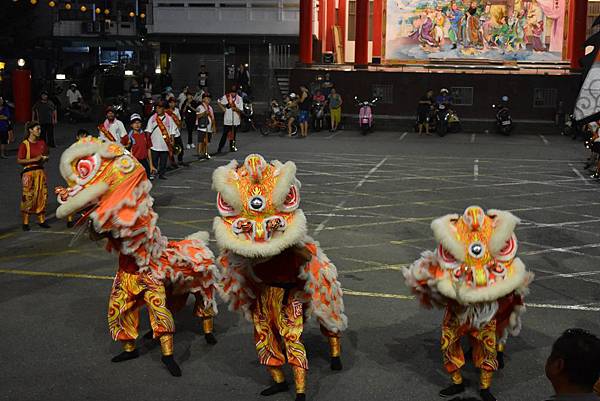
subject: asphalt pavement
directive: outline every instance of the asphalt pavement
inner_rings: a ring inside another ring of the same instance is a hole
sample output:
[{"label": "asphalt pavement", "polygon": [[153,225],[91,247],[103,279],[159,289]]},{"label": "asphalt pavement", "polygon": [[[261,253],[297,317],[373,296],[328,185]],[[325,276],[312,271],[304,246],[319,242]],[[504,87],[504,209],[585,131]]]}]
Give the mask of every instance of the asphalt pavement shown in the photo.
[{"label": "asphalt pavement", "polygon": [[[438,400],[437,392],[448,383],[439,352],[441,311],[420,309],[403,282],[400,269],[435,244],[428,224],[435,218],[446,213],[460,213],[469,205],[510,210],[523,220],[517,230],[520,257],[535,274],[521,336],[510,339],[505,369],[496,375],[492,387],[499,400],[522,401],[544,400],[552,391],[544,375],[544,363],[554,338],[568,327],[582,327],[599,334],[600,290],[598,262],[600,258],[600,183],[590,180],[583,168],[583,146],[564,137],[531,133],[506,137],[480,133],[422,137],[406,132],[375,132],[365,138],[355,131],[321,132],[300,140],[243,132],[238,140],[239,153],[222,155],[169,173],[168,180],[156,182],[152,191],[161,229],[169,238],[182,238],[198,230],[209,231],[216,209],[210,180],[213,169],[235,158],[242,160],[248,153],[259,152],[269,159],[295,160],[301,185],[301,203],[309,222],[309,230],[339,269],[350,326],[342,339],[344,371],[329,371],[327,345],[312,321],[303,334],[309,357],[308,400]],[[257,363],[250,324],[221,304],[214,331],[220,343],[214,346],[205,345],[199,323],[191,315],[191,306],[176,316],[175,355],[183,370],[182,378],[172,378],[160,363],[160,348],[154,343],[140,340],[142,357],[117,365],[109,359],[121,350],[108,335],[106,319],[107,300],[117,260],[100,246],[82,239],[70,245],[75,234],[62,222],[51,220],[52,229],[21,232],[18,211],[19,186],[18,169],[13,160],[0,160],[2,207],[0,211],[0,313],[2,317],[0,351],[0,400],[258,400],[270,377]],[[55,169],[61,148],[53,151],[49,171],[50,187],[62,184]],[[76,130],[61,128],[58,143],[66,145]],[[474,382],[471,394],[475,394],[478,373],[470,367],[464,373]],[[273,401],[293,400],[292,392],[268,398]],[[142,312],[142,333],[149,325]]]}]

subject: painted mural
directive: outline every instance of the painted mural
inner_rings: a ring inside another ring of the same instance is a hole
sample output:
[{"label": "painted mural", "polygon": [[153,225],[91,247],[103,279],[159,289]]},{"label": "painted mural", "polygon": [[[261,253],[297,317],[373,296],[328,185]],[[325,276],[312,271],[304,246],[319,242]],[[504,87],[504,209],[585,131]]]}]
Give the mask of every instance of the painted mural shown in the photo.
[{"label": "painted mural", "polygon": [[385,58],[389,63],[396,60],[419,59],[472,58],[481,59],[527,61],[562,61],[563,36],[566,0],[387,0],[387,17]]}]

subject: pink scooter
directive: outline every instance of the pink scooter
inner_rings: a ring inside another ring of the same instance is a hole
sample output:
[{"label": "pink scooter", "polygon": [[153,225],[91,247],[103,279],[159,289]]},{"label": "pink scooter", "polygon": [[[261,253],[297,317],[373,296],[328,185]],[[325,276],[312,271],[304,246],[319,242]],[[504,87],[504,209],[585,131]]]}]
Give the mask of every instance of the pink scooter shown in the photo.
[{"label": "pink scooter", "polygon": [[355,100],[359,107],[359,125],[362,136],[368,133],[373,131],[374,123],[374,118],[372,109],[379,98],[375,97],[370,101],[359,101],[355,95]]}]

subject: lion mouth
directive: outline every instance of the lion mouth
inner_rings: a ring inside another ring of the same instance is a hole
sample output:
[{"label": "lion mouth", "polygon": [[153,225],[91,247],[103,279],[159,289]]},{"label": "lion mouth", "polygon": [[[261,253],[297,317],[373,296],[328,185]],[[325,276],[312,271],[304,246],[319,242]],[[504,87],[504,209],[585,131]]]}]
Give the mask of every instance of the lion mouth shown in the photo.
[{"label": "lion mouth", "polygon": [[57,198],[60,205],[56,212],[56,216],[59,218],[64,218],[75,213],[88,208],[96,204],[99,200],[109,189],[109,185],[103,182],[101,182],[87,187],[83,187],[79,185],[67,188],[58,188],[54,191],[57,193]]}]

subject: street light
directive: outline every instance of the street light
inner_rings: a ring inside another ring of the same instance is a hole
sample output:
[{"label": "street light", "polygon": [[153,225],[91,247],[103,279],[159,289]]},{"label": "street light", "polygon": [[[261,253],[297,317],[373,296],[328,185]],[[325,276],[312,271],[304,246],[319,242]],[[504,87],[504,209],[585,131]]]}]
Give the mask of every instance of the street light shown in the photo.
[{"label": "street light", "polygon": [[66,74],[56,74],[55,79],[58,80],[66,80]]},{"label": "street light", "polygon": [[159,66],[157,66],[155,70],[155,74],[161,74],[161,67]]},{"label": "street light", "polygon": [[125,76],[134,76],[134,71],[132,70],[125,70],[124,73]]},{"label": "street light", "polygon": [[72,9],[72,5],[70,3],[66,3],[65,5],[65,9],[67,10],[71,10]]},{"label": "street light", "polygon": [[19,58],[17,61],[17,63],[18,67],[22,68],[24,67],[26,63],[24,59],[23,58]]},{"label": "street light", "polygon": [[87,7],[84,5],[83,4],[80,8],[80,11],[85,13],[87,11]]},{"label": "street light", "polygon": [[48,6],[52,8],[56,6],[56,2],[52,0],[50,2],[49,0]]}]

